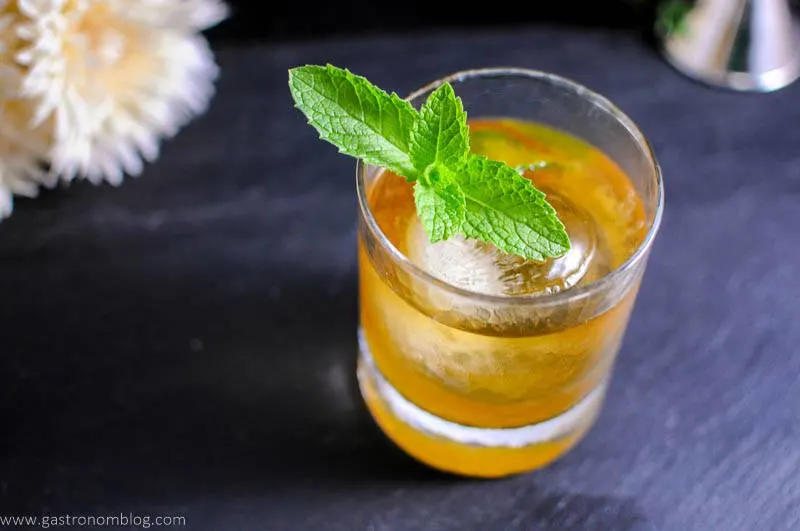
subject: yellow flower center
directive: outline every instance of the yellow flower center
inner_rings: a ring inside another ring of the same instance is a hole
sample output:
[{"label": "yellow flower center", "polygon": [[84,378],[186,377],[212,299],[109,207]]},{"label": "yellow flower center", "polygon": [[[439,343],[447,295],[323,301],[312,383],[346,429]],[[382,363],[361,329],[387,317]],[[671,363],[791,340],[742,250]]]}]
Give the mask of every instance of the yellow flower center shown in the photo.
[{"label": "yellow flower center", "polygon": [[101,69],[110,67],[119,61],[125,51],[127,40],[126,36],[119,26],[121,21],[114,18],[107,5],[100,4],[97,8],[85,12],[83,16],[73,22],[70,33],[73,37],[71,43],[72,53],[80,55],[88,68]]},{"label": "yellow flower center", "polygon": [[84,97],[91,95],[95,98],[113,97],[118,100],[123,99],[132,88],[137,86],[137,81],[153,75],[155,67],[146,30],[118,16],[107,4],[100,3],[85,11],[76,11],[76,16],[70,17],[63,48],[69,80],[80,87]]}]

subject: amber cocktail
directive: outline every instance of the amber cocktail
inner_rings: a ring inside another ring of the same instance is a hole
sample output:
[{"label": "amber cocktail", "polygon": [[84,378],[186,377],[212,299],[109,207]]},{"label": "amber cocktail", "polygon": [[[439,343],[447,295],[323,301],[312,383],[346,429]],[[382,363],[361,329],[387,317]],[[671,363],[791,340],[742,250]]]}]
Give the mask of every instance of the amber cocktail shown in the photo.
[{"label": "amber cocktail", "polygon": [[359,381],[367,406],[385,433],[410,455],[436,468],[465,475],[500,476],[537,468],[551,462],[575,445],[592,425],[600,409],[663,209],[662,181],[653,153],[638,128],[609,101],[570,81],[549,74],[527,70],[489,69],[459,73],[423,88],[409,98],[416,105],[443,81],[452,83],[470,118],[471,151],[514,165],[542,191],[555,208],[571,239],[571,250],[563,256],[538,263],[503,253],[490,244],[458,237],[431,245],[415,213],[412,185],[387,171],[364,165],[358,167],[360,214],[359,238],[361,309]]}]

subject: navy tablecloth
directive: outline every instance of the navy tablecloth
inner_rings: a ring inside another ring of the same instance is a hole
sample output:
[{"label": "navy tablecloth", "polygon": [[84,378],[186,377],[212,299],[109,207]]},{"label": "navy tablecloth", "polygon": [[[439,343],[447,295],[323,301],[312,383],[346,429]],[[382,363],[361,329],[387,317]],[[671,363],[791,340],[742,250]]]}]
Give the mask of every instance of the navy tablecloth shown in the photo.
[{"label": "navy tablecloth", "polygon": [[[212,109],[166,145],[161,160],[119,189],[78,184],[19,204],[12,218],[0,224],[0,514],[84,515],[95,514],[183,515],[191,529],[343,530],[657,529],[672,530],[780,530],[800,527],[800,130],[800,85],[769,95],[737,94],[710,89],[680,77],[634,35],[623,32],[531,28],[505,32],[457,32],[217,49],[223,73]],[[286,69],[297,64],[328,62],[347,67],[400,94],[454,70],[485,66],[518,66],[548,70],[575,79],[608,96],[637,121],[655,146],[666,177],[666,213],[600,422],[571,454],[542,471],[499,481],[476,481],[442,476],[415,463],[387,442],[364,411],[353,383],[356,317],[355,206],[353,162],[319,141],[290,102]]]}]

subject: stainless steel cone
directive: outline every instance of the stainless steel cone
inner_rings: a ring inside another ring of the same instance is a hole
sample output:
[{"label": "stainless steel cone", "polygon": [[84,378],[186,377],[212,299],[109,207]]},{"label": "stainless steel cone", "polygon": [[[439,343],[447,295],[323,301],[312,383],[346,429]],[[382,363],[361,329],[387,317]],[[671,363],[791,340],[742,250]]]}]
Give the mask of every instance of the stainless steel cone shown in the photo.
[{"label": "stainless steel cone", "polygon": [[660,12],[658,33],[661,37],[662,51],[669,62],[686,75],[710,84],[737,90],[758,91],[771,91],[790,85],[800,74],[800,38],[787,0],[698,0],[693,2],[679,1],[663,2]]}]

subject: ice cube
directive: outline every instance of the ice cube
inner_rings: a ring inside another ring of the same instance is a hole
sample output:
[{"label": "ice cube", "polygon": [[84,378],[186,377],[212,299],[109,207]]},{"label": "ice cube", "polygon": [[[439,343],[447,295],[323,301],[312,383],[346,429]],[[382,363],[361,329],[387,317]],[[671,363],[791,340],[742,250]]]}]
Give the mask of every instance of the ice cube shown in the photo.
[{"label": "ice cube", "polygon": [[410,260],[434,276],[456,286],[473,292],[492,295],[518,295],[551,294],[570,288],[586,276],[597,252],[599,235],[594,219],[569,201],[549,192],[548,200],[556,209],[570,236],[572,248],[565,256],[543,262],[530,261],[499,251],[495,246],[480,241],[458,237],[432,244],[418,221],[414,221],[409,227],[407,247]]}]

